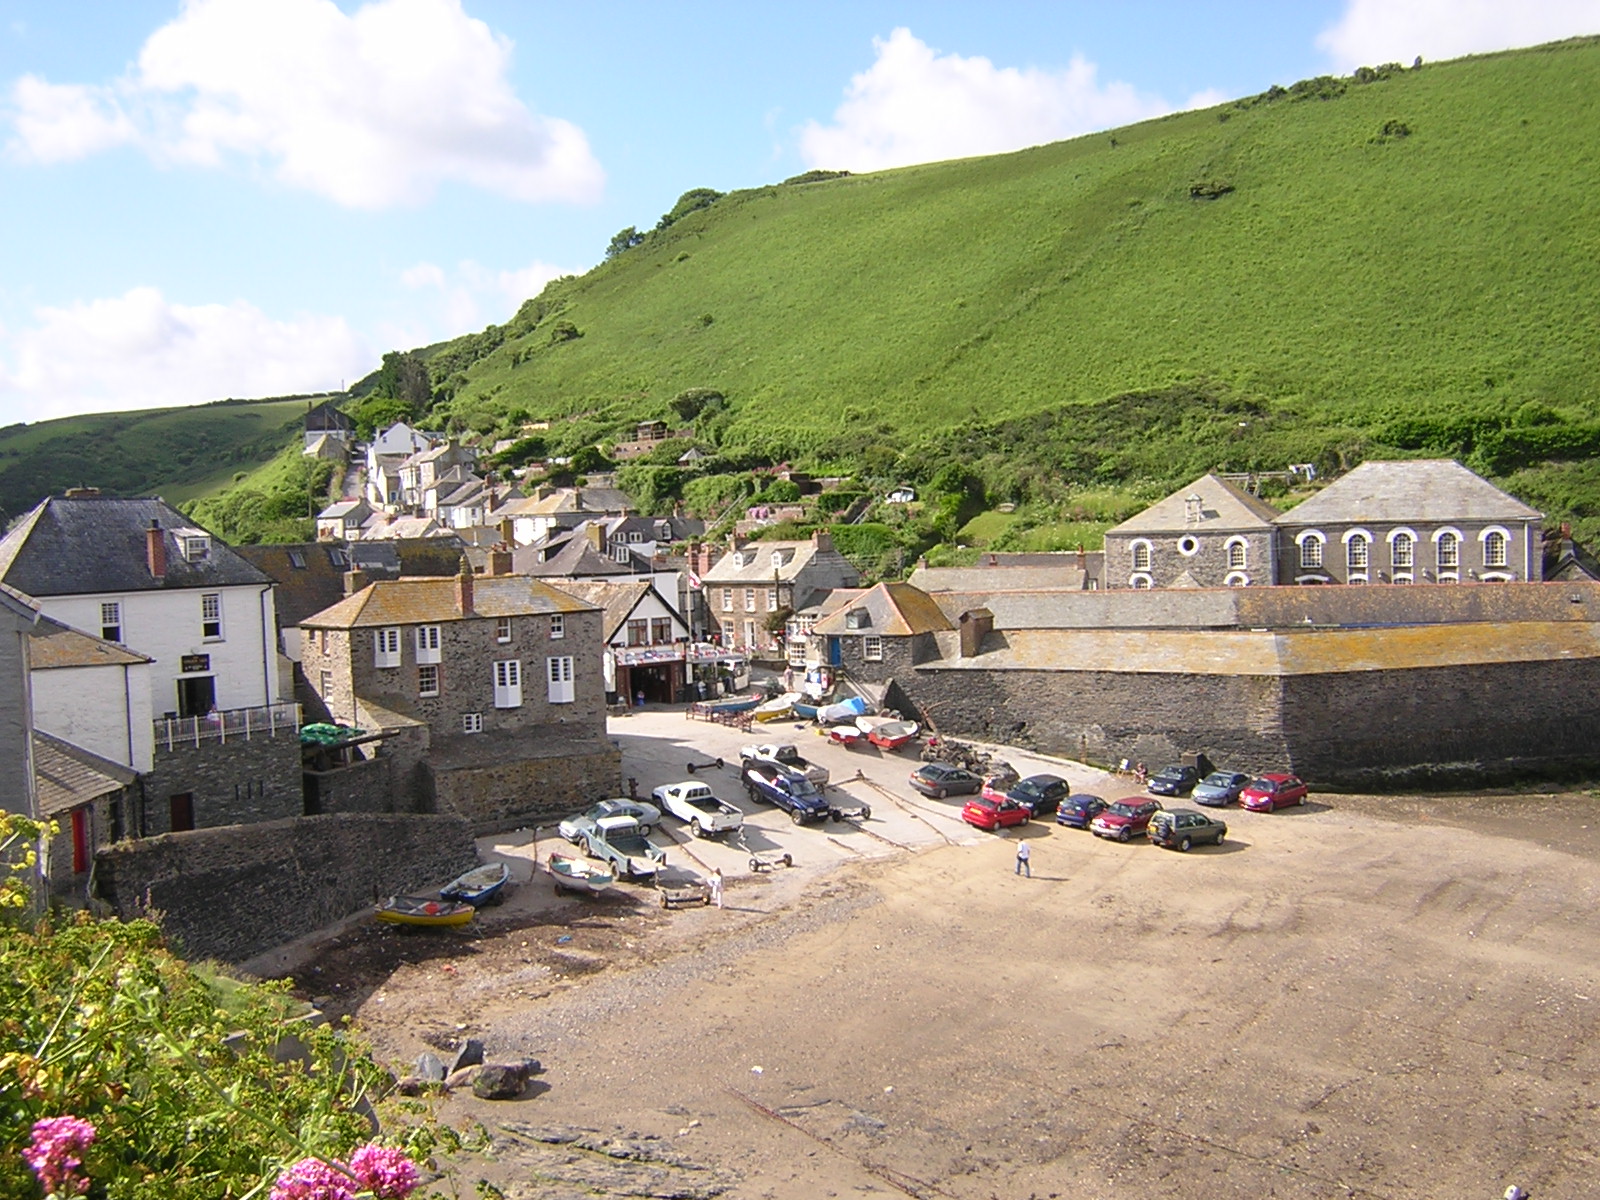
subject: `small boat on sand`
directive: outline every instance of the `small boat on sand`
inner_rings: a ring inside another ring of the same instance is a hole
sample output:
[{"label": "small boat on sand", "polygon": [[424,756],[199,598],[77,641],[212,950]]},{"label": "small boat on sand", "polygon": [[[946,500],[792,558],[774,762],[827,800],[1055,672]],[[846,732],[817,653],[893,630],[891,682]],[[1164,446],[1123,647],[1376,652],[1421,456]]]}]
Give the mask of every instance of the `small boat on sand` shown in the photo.
[{"label": "small boat on sand", "polygon": [[504,862],[493,862],[481,865],[466,872],[440,889],[440,898],[468,904],[475,908],[498,903],[503,899],[503,890],[509,879],[510,871]]},{"label": "small boat on sand", "polygon": [[471,921],[476,910],[469,904],[419,897],[393,896],[378,905],[375,916],[381,922],[418,927],[441,927],[465,925]]},{"label": "small boat on sand", "polygon": [[915,737],[919,728],[917,722],[906,720],[881,722],[866,731],[867,738],[873,745],[885,750],[897,750]]},{"label": "small boat on sand", "polygon": [[852,722],[859,716],[866,712],[866,702],[859,697],[852,697],[846,700],[820,707],[818,713],[818,720],[825,723]]},{"label": "small boat on sand", "polygon": [[819,710],[819,704],[797,699],[792,706],[792,712],[794,716],[807,720],[815,720]]},{"label": "small boat on sand", "polygon": [[863,731],[853,724],[840,724],[828,727],[825,731],[828,738],[837,744],[852,747],[864,741],[867,735]]},{"label": "small boat on sand", "polygon": [[760,695],[752,694],[751,695],[730,697],[723,699],[703,702],[705,709],[711,712],[722,713],[731,713],[748,711],[757,707],[761,699]]},{"label": "small boat on sand", "polygon": [[573,891],[591,895],[601,893],[615,882],[615,875],[610,871],[585,858],[573,857],[553,853],[548,860],[548,869],[555,887],[559,890]]},{"label": "small boat on sand", "polygon": [[754,709],[753,716],[756,721],[767,722],[781,719],[792,714],[795,702],[801,699],[800,693],[789,692],[757,705]]}]

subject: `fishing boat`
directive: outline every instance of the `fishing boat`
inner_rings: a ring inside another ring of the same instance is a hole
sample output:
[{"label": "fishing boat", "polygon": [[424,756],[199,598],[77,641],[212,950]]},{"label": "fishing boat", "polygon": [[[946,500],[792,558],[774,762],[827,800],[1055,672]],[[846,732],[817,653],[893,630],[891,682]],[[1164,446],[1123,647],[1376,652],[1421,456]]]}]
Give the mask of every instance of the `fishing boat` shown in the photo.
[{"label": "fishing boat", "polygon": [[808,720],[816,720],[820,705],[804,700],[798,700],[793,703],[792,708],[793,715]]},{"label": "fishing boat", "polygon": [[616,878],[611,871],[584,858],[553,854],[548,859],[548,869],[555,887],[559,890],[573,891],[591,895],[600,893],[613,884]]},{"label": "fishing boat", "polygon": [[704,702],[703,706],[708,711],[714,713],[732,713],[748,711],[757,707],[761,700],[759,695],[754,694],[746,696],[729,697],[724,699]]},{"label": "fishing boat", "polygon": [[885,750],[897,750],[915,737],[919,728],[917,722],[906,720],[891,720],[877,725],[866,731],[867,738],[873,745]]},{"label": "fishing boat", "polygon": [[837,744],[852,748],[865,740],[866,734],[854,724],[836,724],[828,727],[825,731],[829,739]]},{"label": "fishing boat", "polygon": [[465,925],[471,921],[477,910],[469,904],[420,897],[396,896],[382,901],[376,908],[376,919],[381,922],[416,927],[440,927]]},{"label": "fishing boat", "polygon": [[510,869],[504,862],[493,862],[478,866],[464,873],[439,890],[441,899],[463,902],[475,908],[500,902],[503,897],[503,890],[509,879]]},{"label": "fishing boat", "polygon": [[801,699],[800,694],[789,692],[755,706],[753,716],[756,721],[767,722],[778,720],[790,715],[793,711],[795,702]]},{"label": "fishing boat", "polygon": [[859,697],[852,697],[847,700],[820,707],[818,713],[818,720],[827,723],[850,723],[866,712],[866,702]]}]

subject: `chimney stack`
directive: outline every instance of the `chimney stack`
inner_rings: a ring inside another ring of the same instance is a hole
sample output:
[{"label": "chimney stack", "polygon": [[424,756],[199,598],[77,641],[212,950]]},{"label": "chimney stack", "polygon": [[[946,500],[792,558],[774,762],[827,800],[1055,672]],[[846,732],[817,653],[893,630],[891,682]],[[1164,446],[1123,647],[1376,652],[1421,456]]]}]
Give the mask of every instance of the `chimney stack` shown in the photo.
[{"label": "chimney stack", "polygon": [[73,499],[98,497],[100,493],[99,487],[85,486],[81,486],[67,489],[63,494],[64,498]]},{"label": "chimney stack", "polygon": [[813,533],[812,539],[817,552],[828,552],[834,550],[830,531],[819,529]]},{"label": "chimney stack", "polygon": [[513,571],[513,556],[509,544],[501,542],[491,548],[488,555],[488,575],[497,577],[502,576],[509,576]]},{"label": "chimney stack", "polygon": [[353,569],[344,573],[343,580],[344,594],[348,596],[360,591],[367,585],[366,573],[359,569]]},{"label": "chimney stack", "polygon": [[152,577],[157,580],[164,580],[167,564],[164,534],[156,518],[151,518],[146,533],[147,566]]},{"label": "chimney stack", "polygon": [[499,523],[498,529],[502,541],[509,546],[514,540],[514,524],[511,518],[507,517],[502,519]]},{"label": "chimney stack", "polygon": [[460,568],[456,580],[456,593],[457,609],[463,617],[475,615],[474,600],[474,579],[472,567],[467,556],[463,554],[460,560]]},{"label": "chimney stack", "polygon": [[585,528],[585,535],[591,547],[597,552],[605,553],[605,545],[604,530],[598,522],[589,522]]}]

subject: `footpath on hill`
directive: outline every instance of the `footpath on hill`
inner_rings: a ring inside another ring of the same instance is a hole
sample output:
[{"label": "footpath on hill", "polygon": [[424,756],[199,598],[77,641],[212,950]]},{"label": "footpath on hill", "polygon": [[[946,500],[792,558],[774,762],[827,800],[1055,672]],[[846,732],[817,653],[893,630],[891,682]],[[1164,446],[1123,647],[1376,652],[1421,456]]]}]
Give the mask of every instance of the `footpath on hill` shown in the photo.
[{"label": "footpath on hill", "polygon": [[[482,1122],[497,1136],[491,1153],[462,1157],[437,1193],[467,1195],[480,1178],[511,1198],[670,1196],[805,1198],[867,1192],[932,1197],[1498,1196],[1513,1182],[1544,1198],[1587,1195],[1600,1134],[1590,1083],[1600,1064],[1600,932],[1591,917],[1600,886],[1600,811],[1588,794],[1315,798],[1306,808],[1268,815],[1227,810],[1228,843],[1183,855],[1032,822],[1033,879],[1014,875],[1015,835],[980,834],[955,820],[960,801],[919,801],[902,782],[915,760],[819,752],[841,780],[857,762],[883,783],[845,785],[879,798],[866,831],[793,826],[758,812],[753,836],[803,850],[794,869],[731,876],[727,909],[662,910],[642,888],[590,903],[555,897],[546,881],[528,882],[468,934],[433,937],[350,927],[294,964],[302,988],[356,1019],[384,1058],[400,1063],[476,1035],[496,1058],[537,1057],[546,1069],[522,1100],[495,1104],[453,1094],[438,1111],[451,1124]],[[744,739],[666,711],[613,722],[642,794]],[[484,842],[522,871],[560,841],[529,831]],[[1068,765],[1075,789],[1132,784]],[[719,864],[737,852],[698,842],[687,849]],[[734,799],[729,770],[704,775]]]}]

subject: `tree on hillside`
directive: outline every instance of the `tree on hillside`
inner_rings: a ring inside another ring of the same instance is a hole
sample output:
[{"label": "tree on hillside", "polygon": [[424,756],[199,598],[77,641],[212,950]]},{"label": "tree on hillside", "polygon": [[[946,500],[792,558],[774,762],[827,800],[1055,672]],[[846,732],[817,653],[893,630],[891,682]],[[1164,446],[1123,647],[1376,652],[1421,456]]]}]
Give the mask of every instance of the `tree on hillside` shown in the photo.
[{"label": "tree on hillside", "polygon": [[670,402],[670,406],[675,414],[684,421],[694,421],[704,409],[721,407],[725,400],[724,394],[714,389],[697,387],[680,391]]},{"label": "tree on hillside", "polygon": [[723,196],[723,193],[707,188],[695,188],[685,192],[668,213],[663,215],[657,225],[657,230],[663,230],[695,211],[708,207]]},{"label": "tree on hillside", "polygon": [[605,252],[605,259],[610,260],[643,242],[644,236],[633,225],[623,229],[613,236]]},{"label": "tree on hillside", "polygon": [[426,410],[432,400],[432,387],[428,369],[424,361],[412,351],[384,353],[373,395],[407,401],[419,413]]}]

